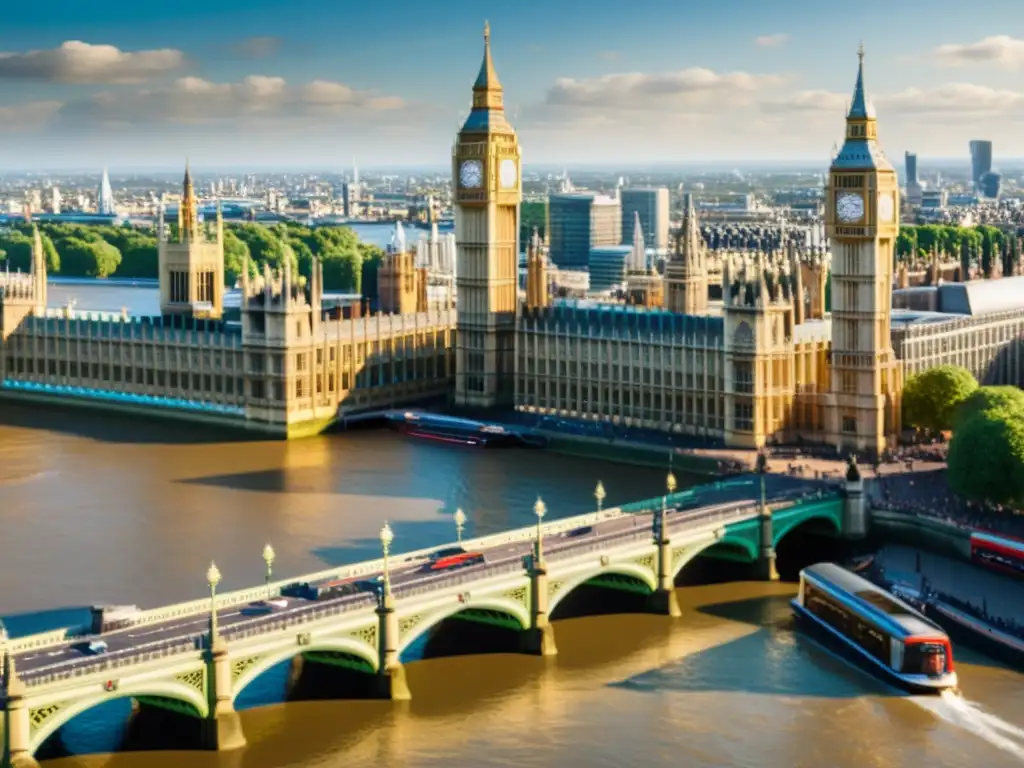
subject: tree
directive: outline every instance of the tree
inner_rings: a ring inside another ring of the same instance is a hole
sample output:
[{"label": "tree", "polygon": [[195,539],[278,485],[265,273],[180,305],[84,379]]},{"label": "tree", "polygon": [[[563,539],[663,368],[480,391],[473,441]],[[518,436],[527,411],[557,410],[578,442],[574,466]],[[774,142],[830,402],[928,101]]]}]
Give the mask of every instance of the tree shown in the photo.
[{"label": "tree", "polygon": [[62,243],[62,260],[65,274],[70,275],[88,277],[106,277],[114,273],[121,261],[121,254],[117,248],[102,240],[98,242],[91,242],[73,238],[69,238]]},{"label": "tree", "polygon": [[997,413],[1019,413],[1024,419],[1024,391],[1014,386],[986,386],[978,388],[964,400],[955,413],[953,428],[958,431],[963,425],[977,414],[990,412]]},{"label": "tree", "polygon": [[157,243],[154,237],[136,237],[126,240],[121,248],[122,257],[121,262],[115,273],[117,277],[154,279],[159,277],[159,257]]},{"label": "tree", "polygon": [[909,379],[904,387],[903,396],[903,418],[905,423],[920,429],[936,432],[952,429],[957,408],[978,388],[977,382],[972,374],[964,368],[951,365],[944,365],[929,369]]},{"label": "tree", "polygon": [[361,291],[363,296],[373,301],[377,300],[378,288],[378,270],[382,261],[382,252],[371,256],[363,261],[362,268],[362,282]]},{"label": "tree", "polygon": [[[233,229],[226,228],[224,234],[224,262],[225,284],[233,287],[241,276],[243,265],[250,254],[248,245],[238,237]],[[250,276],[255,277],[257,273],[257,265],[250,260],[249,265]]]},{"label": "tree", "polygon": [[992,409],[975,412],[963,421],[953,436],[948,455],[948,481],[952,490],[967,499],[1019,506],[1024,502],[1024,412],[1011,409]]},{"label": "tree", "polygon": [[349,293],[360,293],[362,288],[363,262],[358,252],[346,251],[326,253],[323,263],[324,271],[324,289]]},{"label": "tree", "polygon": [[32,256],[32,240],[19,231],[13,231],[0,238],[0,246],[6,253],[7,264],[5,266],[11,271],[29,272],[31,268]]}]

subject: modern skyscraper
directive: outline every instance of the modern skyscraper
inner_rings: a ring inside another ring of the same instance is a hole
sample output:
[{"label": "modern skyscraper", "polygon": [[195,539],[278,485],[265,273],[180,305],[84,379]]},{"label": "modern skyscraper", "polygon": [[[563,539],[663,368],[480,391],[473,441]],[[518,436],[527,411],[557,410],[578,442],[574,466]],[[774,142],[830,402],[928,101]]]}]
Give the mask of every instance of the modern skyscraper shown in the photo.
[{"label": "modern skyscraper", "polygon": [[592,193],[565,193],[550,196],[548,204],[548,238],[551,262],[560,269],[584,270],[588,268],[590,250],[594,247],[617,245],[621,244],[622,224],[619,201],[613,198]]},{"label": "modern skyscraper", "polygon": [[104,168],[101,181],[97,191],[97,213],[108,216],[112,216],[116,213],[111,185],[109,179],[107,169]]},{"label": "modern skyscraper", "polygon": [[905,152],[905,167],[906,183],[908,187],[919,183],[918,174],[918,159],[916,153]]},{"label": "modern skyscraper", "polygon": [[976,186],[980,181],[982,176],[992,170],[993,146],[991,141],[985,140],[972,140],[969,145],[971,157],[971,180]]},{"label": "modern skyscraper", "polygon": [[864,92],[863,53],[860,49],[856,86],[847,119],[845,144],[832,162],[826,209],[826,222],[832,245],[832,366],[831,385],[833,402],[827,410],[831,423],[826,426],[832,442],[839,448],[880,454],[900,428],[901,368],[891,346],[892,269],[894,246],[899,226],[899,190],[896,174],[877,142],[877,122]]},{"label": "modern skyscraper", "polygon": [[669,236],[669,191],[665,186],[656,188],[624,188],[620,190],[621,220],[621,235],[623,244],[632,244],[633,236],[632,230],[635,216],[639,214],[645,242],[649,248],[653,248],[658,256],[667,253]]},{"label": "modern skyscraper", "polygon": [[492,62],[489,27],[485,24],[483,61],[473,89],[472,109],[456,139],[453,151],[453,174],[457,252],[457,306],[456,403],[466,406],[490,406],[511,404],[513,395],[516,304],[518,300],[518,248],[521,162],[519,144],[513,128],[506,120],[503,105],[503,90]]},{"label": "modern skyscraper", "polygon": [[978,190],[981,196],[992,199],[998,198],[1000,194],[1001,184],[1001,173],[990,171],[981,176],[978,182]]}]

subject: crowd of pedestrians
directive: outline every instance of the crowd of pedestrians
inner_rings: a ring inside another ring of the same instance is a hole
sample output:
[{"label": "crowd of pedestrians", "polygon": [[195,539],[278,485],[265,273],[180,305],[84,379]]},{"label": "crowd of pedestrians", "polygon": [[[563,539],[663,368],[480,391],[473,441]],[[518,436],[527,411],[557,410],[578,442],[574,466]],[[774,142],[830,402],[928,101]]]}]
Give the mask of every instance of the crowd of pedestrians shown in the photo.
[{"label": "crowd of pedestrians", "polygon": [[961,612],[971,616],[1005,634],[1024,640],[1024,625],[1014,619],[991,615],[986,604],[978,606],[968,601],[927,587],[927,599],[936,599],[952,607]]},{"label": "crowd of pedestrians", "polygon": [[959,497],[948,488],[945,468],[931,471],[879,475],[869,486],[873,507],[939,520],[965,528],[989,531],[1024,539],[1024,516],[1014,509],[992,503],[967,501]]}]

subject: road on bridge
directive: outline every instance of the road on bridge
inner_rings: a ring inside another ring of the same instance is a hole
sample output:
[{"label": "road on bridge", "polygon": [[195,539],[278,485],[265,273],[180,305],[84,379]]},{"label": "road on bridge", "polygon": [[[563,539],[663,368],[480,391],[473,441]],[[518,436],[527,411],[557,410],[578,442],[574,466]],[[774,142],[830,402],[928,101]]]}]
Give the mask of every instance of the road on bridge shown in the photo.
[{"label": "road on bridge", "polygon": [[[92,635],[75,637],[61,644],[22,652],[15,657],[19,675],[27,682],[40,677],[65,674],[82,667],[95,665],[116,656],[128,656],[149,651],[158,652],[169,647],[200,648],[209,629],[210,615],[204,613]],[[396,597],[430,588],[443,588],[456,580],[468,582],[490,570],[521,567],[523,557],[532,551],[533,543],[531,539],[480,549],[486,560],[482,563],[452,571],[431,572],[423,570],[429,556],[412,558],[394,555],[390,567],[392,588]],[[287,607],[254,617],[244,604],[221,609],[217,614],[218,630],[222,636],[230,637],[233,632],[253,632],[273,623],[296,618],[309,612],[340,612],[372,606],[377,598],[372,593],[365,592],[331,599],[313,600],[289,597]],[[666,523],[671,531],[686,525],[706,524],[710,515],[744,502],[753,504],[759,490],[756,478],[706,485],[687,500],[669,509]],[[556,558],[599,545],[606,540],[633,535],[639,536],[652,530],[653,512],[645,512],[618,516],[573,531],[547,535],[544,539],[545,558]],[[821,490],[822,483],[801,478],[770,476],[766,494],[770,503],[803,497]],[[106,642],[107,650],[97,655],[87,650],[88,643],[100,639]],[[380,579],[381,573],[365,573],[358,580]]]}]

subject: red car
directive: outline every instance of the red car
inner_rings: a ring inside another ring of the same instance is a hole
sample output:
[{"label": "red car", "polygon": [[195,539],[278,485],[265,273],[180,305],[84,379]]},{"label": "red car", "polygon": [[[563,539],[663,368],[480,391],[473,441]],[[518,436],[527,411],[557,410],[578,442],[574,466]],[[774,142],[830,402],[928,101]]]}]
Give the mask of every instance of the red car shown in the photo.
[{"label": "red car", "polygon": [[463,552],[463,553],[442,557],[432,561],[428,565],[428,570],[434,572],[455,569],[479,564],[485,561],[484,554],[477,552]]}]

